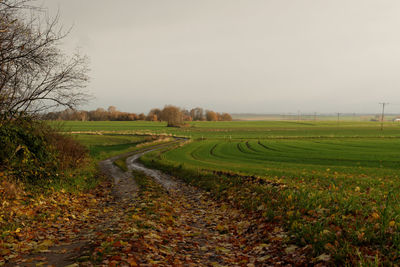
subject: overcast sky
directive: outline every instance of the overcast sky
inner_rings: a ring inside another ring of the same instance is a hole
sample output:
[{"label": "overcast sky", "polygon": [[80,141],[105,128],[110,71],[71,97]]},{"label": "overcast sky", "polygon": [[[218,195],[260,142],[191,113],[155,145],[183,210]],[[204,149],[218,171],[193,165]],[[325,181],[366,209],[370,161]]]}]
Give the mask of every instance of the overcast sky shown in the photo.
[{"label": "overcast sky", "polygon": [[88,89],[96,97],[85,109],[115,105],[119,110],[134,112],[148,112],[150,108],[172,104],[188,108],[199,106],[218,111],[256,113],[291,112],[380,112],[379,102],[390,102],[387,112],[400,112],[400,0],[188,0],[38,0],[54,14],[59,9],[62,24],[67,27],[73,25],[72,31],[64,43],[66,51],[71,52],[77,47],[91,59],[91,82]]}]

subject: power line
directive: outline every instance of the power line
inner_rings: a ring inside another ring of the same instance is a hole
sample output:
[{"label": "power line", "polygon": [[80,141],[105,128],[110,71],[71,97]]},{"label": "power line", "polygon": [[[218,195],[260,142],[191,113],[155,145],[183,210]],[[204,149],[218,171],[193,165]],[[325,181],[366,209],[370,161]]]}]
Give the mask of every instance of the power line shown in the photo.
[{"label": "power line", "polygon": [[378,104],[382,105],[382,109],[381,120],[381,131],[383,131],[383,127],[384,115],[385,105],[390,104],[388,103],[383,102]]}]

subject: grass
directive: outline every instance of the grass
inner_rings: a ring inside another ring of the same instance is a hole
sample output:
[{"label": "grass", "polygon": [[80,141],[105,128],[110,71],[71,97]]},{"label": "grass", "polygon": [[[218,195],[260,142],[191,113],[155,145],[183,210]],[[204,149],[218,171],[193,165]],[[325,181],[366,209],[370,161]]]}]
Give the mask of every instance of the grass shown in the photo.
[{"label": "grass", "polygon": [[145,136],[129,135],[115,135],[111,134],[107,135],[78,134],[79,135],[74,135],[77,140],[86,146],[89,150],[90,156],[94,159],[98,160],[105,159],[109,157],[123,153],[128,152],[137,145],[144,142],[152,140],[150,138]]},{"label": "grass", "polygon": [[126,163],[126,157],[121,157],[123,158],[120,158],[115,161],[114,160],[114,164],[120,168],[122,170],[126,172],[127,170],[128,172],[128,169]]},{"label": "grass", "polygon": [[202,168],[220,170],[233,170],[237,172],[271,177],[276,176],[304,177],[320,175],[326,177],[338,177],[351,178],[351,176],[365,174],[377,176],[391,176],[398,179],[397,170],[400,166],[400,140],[396,138],[333,138],[303,139],[297,138],[295,139],[273,139],[238,141],[230,141],[213,140],[197,141],[164,154],[164,158],[172,163],[193,165],[197,168]]},{"label": "grass", "polygon": [[[355,249],[360,249],[360,255],[377,255],[388,263],[399,260],[400,242],[400,202],[398,196],[400,192],[400,185],[397,168],[400,160],[397,140],[351,140],[329,139],[316,142],[308,140],[268,140],[245,142],[200,141],[170,150],[153,152],[142,157],[142,161],[149,166],[156,167],[212,192],[219,197],[227,199],[234,199],[236,204],[248,209],[262,211],[264,216],[273,221],[281,221],[293,237],[292,241],[302,246],[311,246],[315,257],[323,253],[329,253],[337,264],[359,261],[359,256],[354,254]],[[376,162],[377,157],[382,160]]]},{"label": "grass", "polygon": [[392,122],[384,122],[385,131],[380,131],[380,122],[345,122],[319,121],[315,122],[311,121],[243,121],[221,122],[190,122],[188,127],[179,128],[167,127],[165,122],[148,122],[144,121],[124,122],[97,121],[89,122],[67,121],[62,128],[64,131],[81,132],[88,131],[97,132],[120,133],[153,134],[160,134],[186,136],[195,139],[199,138],[220,139],[228,140],[233,139],[244,139],[287,138],[291,138],[334,137],[400,137],[400,124]]},{"label": "grass", "polygon": [[385,129],[381,132],[379,123],[373,122],[288,122],[192,122],[188,128],[166,128],[164,123],[142,122],[68,122],[67,126],[76,131],[110,131],[129,133],[153,133],[192,137],[192,143],[149,153],[141,159],[148,166],[156,167],[212,192],[216,197],[224,199],[242,207],[260,212],[269,220],[282,222],[291,235],[291,241],[300,246],[308,246],[314,255],[329,254],[335,264],[354,264],[362,262],[389,264],[400,261],[400,183],[398,170],[400,166],[400,125],[392,123],[385,123]]}]

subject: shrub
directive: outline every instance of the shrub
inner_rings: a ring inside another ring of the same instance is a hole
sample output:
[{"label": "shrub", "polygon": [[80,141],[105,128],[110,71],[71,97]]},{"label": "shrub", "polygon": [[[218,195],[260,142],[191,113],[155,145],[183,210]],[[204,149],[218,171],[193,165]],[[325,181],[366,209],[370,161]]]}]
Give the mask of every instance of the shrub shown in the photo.
[{"label": "shrub", "polygon": [[60,172],[68,168],[73,168],[84,162],[87,153],[86,149],[81,146],[74,140],[67,136],[61,135],[57,133],[43,122],[36,121],[28,117],[7,122],[3,122],[0,126],[0,171],[6,172],[7,176],[24,182],[35,183],[58,177]]},{"label": "shrub", "polygon": [[48,139],[49,143],[55,148],[55,150],[58,166],[62,170],[70,168],[77,168],[81,165],[84,164],[87,159],[88,149],[82,145],[75,139],[68,135],[56,133],[57,132],[53,131],[49,133]]}]

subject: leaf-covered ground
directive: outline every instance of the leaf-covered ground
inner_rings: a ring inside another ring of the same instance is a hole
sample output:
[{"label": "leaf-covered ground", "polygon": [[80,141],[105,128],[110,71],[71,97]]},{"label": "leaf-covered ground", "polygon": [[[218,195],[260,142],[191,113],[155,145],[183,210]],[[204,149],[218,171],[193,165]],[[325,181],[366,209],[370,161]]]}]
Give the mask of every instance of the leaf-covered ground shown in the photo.
[{"label": "leaf-covered ground", "polygon": [[[256,213],[250,214],[234,208],[227,203],[216,201],[206,192],[176,181],[176,187],[168,191],[149,177],[139,172],[134,172],[133,178],[127,175],[122,176],[123,183],[131,183],[131,191],[121,194],[120,188],[109,180],[105,181],[93,191],[79,194],[72,194],[64,192],[52,192],[46,196],[32,197],[20,190],[17,195],[2,199],[0,247],[0,265],[13,266],[63,266],[74,264],[73,266],[155,266],[159,265],[214,266],[250,266],[290,264],[297,265],[305,265],[307,260],[305,256],[308,247],[300,248],[290,244],[291,237],[287,235],[278,224],[267,223]],[[314,261],[324,263],[328,258],[320,257]]]},{"label": "leaf-covered ground", "polygon": [[21,189],[10,190],[13,185],[4,181],[0,185],[0,256],[0,265],[13,266],[17,264],[24,266],[34,265],[50,261],[57,266],[74,261],[70,257],[80,255],[74,248],[79,248],[87,243],[96,231],[96,226],[107,210],[102,207],[112,200],[106,183],[99,186],[95,190],[85,193],[68,193],[63,190],[50,192],[45,195],[32,196]]}]

